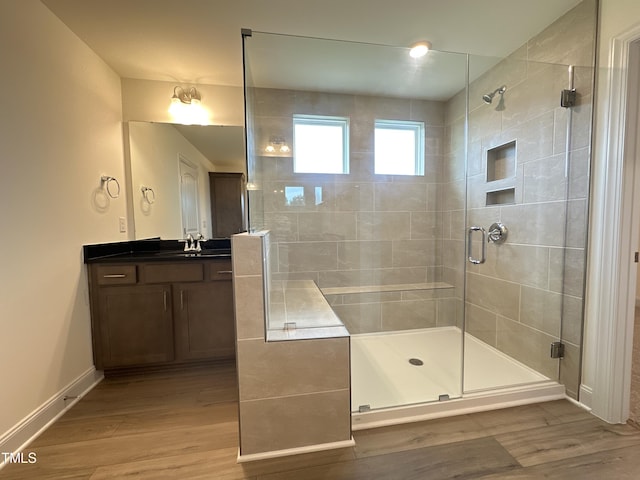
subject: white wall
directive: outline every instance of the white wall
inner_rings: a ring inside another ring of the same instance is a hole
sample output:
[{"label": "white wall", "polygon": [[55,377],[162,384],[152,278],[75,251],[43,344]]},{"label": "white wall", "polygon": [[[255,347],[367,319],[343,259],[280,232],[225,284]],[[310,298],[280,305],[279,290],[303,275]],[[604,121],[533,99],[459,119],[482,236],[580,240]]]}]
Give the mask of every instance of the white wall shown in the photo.
[{"label": "white wall", "polygon": [[82,244],[126,240],[128,235],[118,231],[118,217],[125,216],[125,195],[111,202],[105,212],[99,212],[91,202],[102,173],[117,177],[124,188],[124,171],[121,122],[121,90],[119,77],[66,27],[38,0],[0,1],[0,58],[2,62],[0,81],[0,218],[3,224],[0,239],[0,362],[2,366],[2,386],[0,390],[0,438],[37,408],[93,366],[86,276],[82,256]]},{"label": "white wall", "polygon": [[[611,73],[609,66],[612,40],[640,24],[640,3],[636,0],[600,0],[599,40],[598,59],[599,68],[597,74],[594,137],[594,152],[593,179],[591,223],[592,238],[595,229],[602,229],[603,205],[605,178],[609,169],[605,164],[607,160],[606,155],[609,142],[609,132],[607,128],[608,103],[610,96],[608,77]],[[585,327],[585,346],[583,360],[583,374],[582,383],[584,391],[591,392],[596,384],[596,367],[599,362],[609,361],[598,357],[597,351],[598,335],[598,323],[597,306],[589,296],[596,297],[596,293],[588,288],[595,284],[600,273],[593,268],[588,269],[587,312]],[[594,395],[610,395],[612,392],[593,392]],[[591,399],[581,396],[581,400],[589,404]]]},{"label": "white wall", "polygon": [[[613,38],[630,29],[640,23],[640,3],[636,0],[600,0],[600,44],[598,57],[601,67],[606,67],[610,48],[610,43]],[[602,69],[601,74],[607,74]]]},{"label": "white wall", "polygon": [[[140,122],[128,122],[130,142],[133,214],[135,219],[135,238],[141,239],[159,236],[164,239],[176,239],[183,238],[181,216],[178,155],[181,154],[198,166],[198,183],[200,231],[207,239],[211,236],[211,210],[210,206],[208,172],[216,170],[213,164],[178,132],[174,127],[168,124]],[[151,205],[142,199],[141,185],[153,188],[157,200]]]}]

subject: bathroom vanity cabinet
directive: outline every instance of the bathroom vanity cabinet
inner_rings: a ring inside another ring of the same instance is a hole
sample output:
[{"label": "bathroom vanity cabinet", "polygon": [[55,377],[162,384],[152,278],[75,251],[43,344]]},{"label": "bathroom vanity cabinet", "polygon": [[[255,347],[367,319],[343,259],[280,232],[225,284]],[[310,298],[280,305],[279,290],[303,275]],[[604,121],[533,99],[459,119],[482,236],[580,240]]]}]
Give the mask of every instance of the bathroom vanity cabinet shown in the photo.
[{"label": "bathroom vanity cabinet", "polygon": [[95,368],[106,370],[123,368],[164,365],[168,366],[196,361],[231,359],[235,354],[235,345],[231,267],[230,258],[206,260],[199,257],[186,257],[173,261],[140,261],[128,263],[88,264]]},{"label": "bathroom vanity cabinet", "polygon": [[[209,270],[209,281],[200,283],[182,283],[173,285],[176,321],[176,357],[183,360],[233,357],[235,348],[235,340],[232,284],[231,279],[231,262],[213,262],[204,266]],[[216,328],[212,328],[212,317]]]},{"label": "bathroom vanity cabinet", "polygon": [[106,368],[169,362],[174,359],[173,338],[173,322],[169,299],[172,287],[164,285],[141,285],[137,286],[99,287],[97,301],[98,313],[94,326],[94,350],[96,367],[100,369]]}]

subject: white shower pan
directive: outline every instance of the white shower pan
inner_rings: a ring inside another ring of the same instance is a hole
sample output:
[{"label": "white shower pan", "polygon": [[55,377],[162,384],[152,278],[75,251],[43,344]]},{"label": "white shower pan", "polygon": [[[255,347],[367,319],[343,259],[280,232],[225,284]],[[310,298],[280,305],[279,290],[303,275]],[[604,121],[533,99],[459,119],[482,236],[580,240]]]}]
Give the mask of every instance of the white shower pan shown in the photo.
[{"label": "white shower pan", "polygon": [[352,425],[355,430],[408,422],[550,400],[565,398],[564,387],[469,334],[465,334],[464,370],[461,368],[462,358],[461,330],[456,327],[440,327],[414,330],[355,335],[351,337]]}]

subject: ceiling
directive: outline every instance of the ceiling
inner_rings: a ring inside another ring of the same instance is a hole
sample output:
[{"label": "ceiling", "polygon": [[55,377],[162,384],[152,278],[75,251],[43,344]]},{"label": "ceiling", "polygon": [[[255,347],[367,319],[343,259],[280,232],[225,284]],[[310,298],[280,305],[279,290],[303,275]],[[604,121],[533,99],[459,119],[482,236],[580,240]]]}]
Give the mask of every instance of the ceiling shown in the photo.
[{"label": "ceiling", "polygon": [[[499,57],[509,54],[581,1],[573,0],[275,0],[42,0],[44,4],[123,78],[171,81],[189,84],[242,86],[242,52],[241,27],[258,31],[405,47],[424,39],[431,41],[435,50]],[[283,62],[277,65],[281,76],[299,75],[301,69],[296,62]]]},{"label": "ceiling", "polygon": [[241,126],[231,126],[209,125],[205,126],[193,125],[174,125],[174,128],[203,154],[207,158],[215,165],[219,167],[232,167],[236,170],[242,170],[245,161],[244,150],[244,128]]},{"label": "ceiling", "polygon": [[[242,28],[251,29],[254,35],[246,43],[255,85],[276,88],[291,88],[446,100],[464,86],[464,56],[438,52],[461,52],[493,58],[475,59],[471,78],[512,52],[559,17],[578,4],[579,0],[218,0],[41,0],[44,4],[122,78],[176,82],[181,84],[243,86]],[[217,165],[232,167],[242,162],[241,131],[220,130],[203,134],[202,128],[186,128],[182,133]],[[417,41],[430,40],[435,50],[418,63],[406,56],[406,47]],[[228,148],[221,149],[221,142],[233,138]],[[263,35],[260,31],[286,35]],[[290,36],[313,37],[317,39],[296,38]],[[316,39],[343,40],[349,43]]]}]

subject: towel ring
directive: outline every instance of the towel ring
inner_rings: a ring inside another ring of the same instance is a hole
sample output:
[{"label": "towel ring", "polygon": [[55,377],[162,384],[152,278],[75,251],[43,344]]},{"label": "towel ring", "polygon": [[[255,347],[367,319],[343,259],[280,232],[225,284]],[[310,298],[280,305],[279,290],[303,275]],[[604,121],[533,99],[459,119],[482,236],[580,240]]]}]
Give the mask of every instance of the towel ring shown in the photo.
[{"label": "towel ring", "polygon": [[[116,178],[109,176],[101,176],[101,183],[106,189],[108,195],[112,198],[118,198],[120,194],[120,185]],[[112,184],[115,184],[115,194],[112,188]]]},{"label": "towel ring", "polygon": [[150,204],[154,203],[156,198],[154,190],[152,188],[144,186],[141,186],[141,191],[145,201],[146,201]]}]

